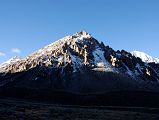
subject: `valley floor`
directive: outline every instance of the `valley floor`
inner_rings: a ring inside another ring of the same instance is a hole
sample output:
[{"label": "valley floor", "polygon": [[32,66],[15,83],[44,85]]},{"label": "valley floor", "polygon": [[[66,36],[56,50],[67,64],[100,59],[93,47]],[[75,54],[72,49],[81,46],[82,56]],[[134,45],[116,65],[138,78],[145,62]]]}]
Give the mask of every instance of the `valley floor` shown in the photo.
[{"label": "valley floor", "polygon": [[41,103],[37,102],[39,103],[29,101],[13,99],[5,98],[0,98],[0,120],[159,120],[159,108],[150,108],[130,107],[114,107],[110,106],[102,107],[94,107],[80,106],[60,105]]}]

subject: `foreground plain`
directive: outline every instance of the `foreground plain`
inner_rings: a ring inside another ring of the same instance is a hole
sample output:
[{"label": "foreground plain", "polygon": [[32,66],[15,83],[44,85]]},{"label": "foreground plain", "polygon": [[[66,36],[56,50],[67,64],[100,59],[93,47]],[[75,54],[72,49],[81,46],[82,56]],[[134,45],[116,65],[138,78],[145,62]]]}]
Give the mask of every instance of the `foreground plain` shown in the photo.
[{"label": "foreground plain", "polygon": [[31,101],[29,101],[17,99],[4,98],[0,98],[0,120],[159,120],[159,108],[151,108],[137,107],[133,107],[107,106],[97,106],[91,107],[85,106],[81,106],[61,105]]}]

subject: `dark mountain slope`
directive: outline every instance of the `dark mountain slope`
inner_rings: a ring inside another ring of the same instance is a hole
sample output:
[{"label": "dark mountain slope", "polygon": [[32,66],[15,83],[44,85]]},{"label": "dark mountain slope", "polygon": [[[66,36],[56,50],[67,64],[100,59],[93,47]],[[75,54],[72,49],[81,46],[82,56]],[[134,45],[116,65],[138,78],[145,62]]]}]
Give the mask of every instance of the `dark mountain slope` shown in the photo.
[{"label": "dark mountain slope", "polygon": [[[98,98],[103,101],[107,98],[107,102],[99,101],[104,104],[109,103],[109,100],[113,99],[112,101],[127,103],[124,101],[131,101],[132,94],[137,101],[145,99],[146,100],[150,99],[152,93],[154,99],[158,100],[159,84],[159,68],[158,64],[154,63],[147,63],[143,62],[140,58],[137,58],[130,53],[124,50],[119,51],[115,51],[111,48],[109,46],[105,46],[102,42],[100,43],[88,33],[83,31],[75,34],[71,36],[67,36],[49,45],[22,59],[18,59],[17,61],[7,64],[1,66],[0,81],[0,94],[2,95],[18,97],[26,98],[45,99],[49,99],[57,102],[58,100],[63,99],[67,101],[66,104],[70,99],[77,98],[77,103],[81,103],[80,100],[84,102],[84,100],[88,101],[93,104],[98,103]],[[114,99],[120,99],[117,101]],[[111,103],[115,105],[115,102]],[[94,100],[91,102],[92,98]],[[124,100],[122,99],[127,98]]]}]

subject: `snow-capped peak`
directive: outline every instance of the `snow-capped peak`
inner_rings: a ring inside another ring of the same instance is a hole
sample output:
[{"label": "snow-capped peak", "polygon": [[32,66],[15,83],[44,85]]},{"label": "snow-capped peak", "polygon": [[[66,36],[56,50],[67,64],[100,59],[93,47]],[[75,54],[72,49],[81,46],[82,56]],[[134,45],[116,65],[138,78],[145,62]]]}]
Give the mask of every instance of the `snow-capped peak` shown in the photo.
[{"label": "snow-capped peak", "polygon": [[[79,56],[83,56],[85,55],[87,51],[86,50],[87,45],[89,46],[91,42],[93,45],[93,42],[96,43],[96,39],[95,41],[90,34],[84,31],[79,31],[81,32],[76,32],[75,34],[67,36],[52,43],[42,48],[31,54],[25,58],[21,59],[18,57],[11,58],[11,59],[1,64],[0,67],[5,69],[4,71],[0,70],[3,72],[13,69],[13,66],[16,66],[16,70],[13,72],[19,72],[24,70],[33,68],[37,66],[38,65],[43,66],[43,65],[47,66],[51,66],[56,67],[64,63],[64,64],[72,62],[74,66],[78,66],[74,63],[77,63],[78,60],[78,65],[83,63],[84,59],[83,61],[84,58],[82,58],[82,63],[81,61],[77,56],[71,55],[74,53],[79,54]],[[73,53],[69,52],[72,51]],[[55,63],[59,62],[58,63],[58,64]]]},{"label": "snow-capped peak", "polygon": [[143,62],[147,62],[148,63],[152,62],[159,63],[159,59],[158,58],[154,58],[151,56],[143,52],[138,51],[134,51],[130,53],[133,55],[133,56],[141,58]]}]

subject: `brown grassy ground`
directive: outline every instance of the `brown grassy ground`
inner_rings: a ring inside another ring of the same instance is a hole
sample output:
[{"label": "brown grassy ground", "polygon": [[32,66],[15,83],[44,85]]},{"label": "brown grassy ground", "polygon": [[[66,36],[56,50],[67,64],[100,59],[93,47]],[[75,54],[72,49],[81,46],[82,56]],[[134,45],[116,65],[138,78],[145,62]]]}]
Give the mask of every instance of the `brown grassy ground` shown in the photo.
[{"label": "brown grassy ground", "polygon": [[20,100],[11,99],[5,98],[1,99],[0,100],[0,120],[159,120],[159,109],[157,108],[142,108],[116,107],[88,107],[70,106],[66,106],[49,104],[32,102],[28,102]]}]

